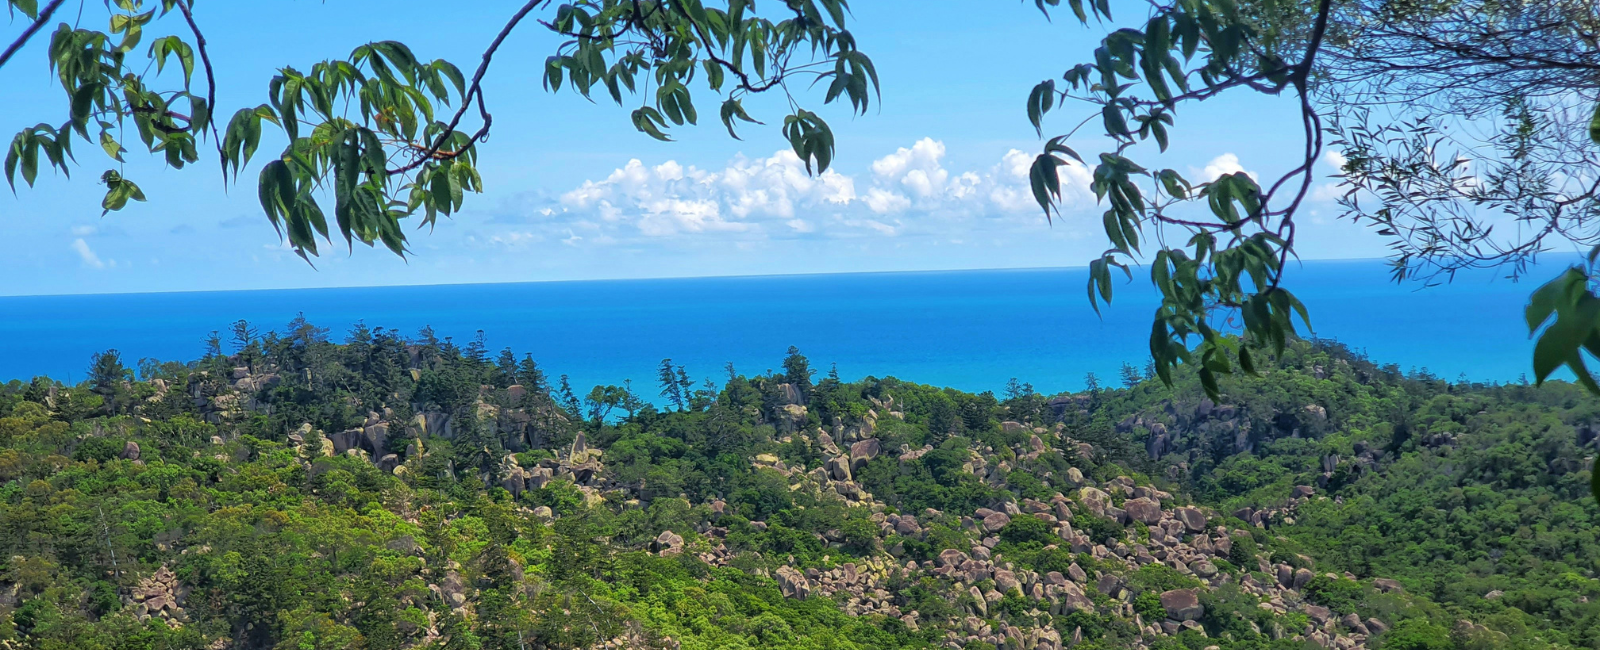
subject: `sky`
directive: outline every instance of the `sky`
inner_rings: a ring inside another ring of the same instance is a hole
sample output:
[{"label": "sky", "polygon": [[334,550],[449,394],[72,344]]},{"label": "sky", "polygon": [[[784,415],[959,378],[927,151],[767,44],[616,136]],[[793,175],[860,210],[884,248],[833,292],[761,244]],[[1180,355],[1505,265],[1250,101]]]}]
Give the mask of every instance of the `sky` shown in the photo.
[{"label": "sky", "polygon": [[[839,143],[834,165],[825,175],[809,176],[779,133],[785,110],[780,98],[763,97],[745,103],[766,126],[747,125],[734,141],[715,119],[716,99],[699,89],[701,126],[676,129],[673,143],[658,143],[630,127],[627,109],[541,88],[541,63],[561,42],[537,23],[524,23],[499,52],[483,86],[496,122],[479,158],[486,192],[468,196],[465,210],[428,229],[410,231],[412,253],[403,260],[379,248],[327,246],[313,268],[286,249],[255,199],[254,175],[284,144],[268,136],[240,185],[224,185],[213,152],[188,169],[168,170],[154,156],[131,152],[121,173],[140,183],[150,201],[101,217],[99,174],[115,164],[90,143],[75,143],[79,162],[70,179],[43,170],[35,187],[0,194],[0,230],[8,240],[0,296],[881,271],[1081,266],[1107,246],[1084,168],[1064,170],[1067,191],[1063,216],[1048,224],[1027,190],[1027,165],[1042,146],[1023,109],[1032,85],[1089,58],[1105,28],[1086,28],[1063,16],[1048,22],[1029,2],[885,1],[855,3],[852,31],[883,79],[882,98],[864,116],[821,103],[821,89],[800,99],[828,119]],[[399,40],[424,59],[445,58],[470,71],[519,2],[475,0],[442,13],[439,2],[265,0],[247,3],[212,0],[195,8],[218,72],[218,114],[265,102],[268,81],[280,66],[306,68],[372,40]],[[1267,179],[1298,163],[1300,145],[1296,107],[1289,99],[1227,97],[1180,111],[1170,151],[1150,160],[1200,181],[1240,169]],[[0,126],[12,131],[40,122],[64,122],[68,102],[45,64],[46,31],[0,71]],[[1344,219],[1332,202],[1336,152],[1318,164],[1318,183],[1297,238],[1303,259],[1375,258],[1385,253],[1381,239]],[[1052,114],[1046,131],[1065,132],[1090,112],[1072,107]],[[1070,143],[1087,157],[1107,147],[1105,138],[1078,136]],[[182,26],[172,18],[155,23],[145,42]],[[82,21],[106,19],[100,3],[86,2]]]}]

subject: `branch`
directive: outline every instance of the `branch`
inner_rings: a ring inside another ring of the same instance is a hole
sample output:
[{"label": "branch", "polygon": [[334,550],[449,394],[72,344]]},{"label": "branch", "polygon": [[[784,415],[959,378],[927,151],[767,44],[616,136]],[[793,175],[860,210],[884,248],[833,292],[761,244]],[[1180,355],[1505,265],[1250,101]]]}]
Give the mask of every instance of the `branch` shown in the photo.
[{"label": "branch", "polygon": [[390,175],[401,174],[412,170],[435,158],[448,138],[454,134],[461,120],[470,108],[474,98],[478,101],[480,113],[484,119],[484,124],[451,158],[458,156],[468,150],[472,144],[487,136],[491,119],[482,98],[481,83],[496,51],[515,28],[532,10],[547,2],[547,0],[529,0],[506,24],[485,52],[470,84],[463,95],[461,105],[445,129],[418,159],[406,165],[386,172]]},{"label": "branch", "polygon": [[193,17],[188,0],[176,0],[176,5],[180,10],[196,39],[196,47],[201,57],[208,83],[207,106],[211,116],[208,120],[219,155],[225,163],[226,155],[222,148],[223,142],[221,137],[216,128],[214,118],[218,109],[215,98],[216,85],[213,66],[208,53],[206,40]]},{"label": "branch", "polygon": [[44,24],[50,20],[54,13],[65,0],[54,0],[40,12],[37,19],[0,55],[0,67],[4,66],[41,28]]}]

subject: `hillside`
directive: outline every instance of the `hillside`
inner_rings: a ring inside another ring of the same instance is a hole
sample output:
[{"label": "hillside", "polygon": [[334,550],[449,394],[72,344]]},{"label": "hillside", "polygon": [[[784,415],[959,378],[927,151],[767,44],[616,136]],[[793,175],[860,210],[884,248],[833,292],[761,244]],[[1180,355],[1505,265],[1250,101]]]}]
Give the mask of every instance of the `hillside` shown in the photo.
[{"label": "hillside", "polygon": [[602,386],[582,395],[526,358],[417,334],[358,328],[339,344],[302,320],[262,338],[241,327],[234,354],[214,351],[194,364],[143,362],[135,374],[115,354],[98,355],[81,386],[40,379],[0,387],[0,640],[8,648],[1013,648],[1600,648],[1595,503],[1586,496],[1598,401],[1569,386],[1479,386],[1381,367],[1335,346],[1298,342],[1259,377],[1230,380],[1215,404],[1186,376],[1173,391],[1153,383],[1047,398],[1020,384],[1001,398],[872,377],[846,383],[791,351],[781,373],[703,381],[664,361],[659,386]]}]

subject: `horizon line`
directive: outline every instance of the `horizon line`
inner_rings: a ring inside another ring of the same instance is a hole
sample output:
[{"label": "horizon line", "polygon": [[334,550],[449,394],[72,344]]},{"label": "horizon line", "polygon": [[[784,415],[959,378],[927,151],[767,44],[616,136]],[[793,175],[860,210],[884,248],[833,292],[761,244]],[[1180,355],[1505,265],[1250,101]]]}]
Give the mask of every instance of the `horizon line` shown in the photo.
[{"label": "horizon line", "polygon": [[[1068,266],[994,267],[940,269],[797,272],[797,273],[674,275],[647,277],[630,277],[474,282],[455,282],[347,285],[328,287],[295,287],[236,289],[192,289],[188,290],[25,294],[0,295],[0,299],[25,298],[164,295],[181,294],[274,292],[285,291],[327,291],[353,289],[472,286],[622,282],[640,282],[678,280],[758,279],[858,275],[924,274],[1016,271],[1075,271],[1088,269],[1087,265]],[[1327,258],[1300,260],[1299,264],[1352,263],[1388,261],[1383,258]]]}]

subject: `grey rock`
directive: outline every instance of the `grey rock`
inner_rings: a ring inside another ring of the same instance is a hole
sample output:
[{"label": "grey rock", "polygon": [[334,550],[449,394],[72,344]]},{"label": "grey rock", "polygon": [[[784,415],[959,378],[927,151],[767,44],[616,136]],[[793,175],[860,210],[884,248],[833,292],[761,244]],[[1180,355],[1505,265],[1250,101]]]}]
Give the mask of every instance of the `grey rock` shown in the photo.
[{"label": "grey rock", "polygon": [[1160,602],[1170,618],[1179,621],[1190,621],[1200,619],[1204,614],[1204,607],[1200,604],[1197,591],[1193,589],[1181,589],[1164,592],[1160,596]]},{"label": "grey rock", "polygon": [[1183,523],[1188,532],[1197,533],[1204,531],[1206,527],[1207,519],[1203,512],[1197,508],[1190,506],[1176,509],[1174,513],[1176,518]]},{"label": "grey rock", "polygon": [[1011,517],[1003,512],[997,512],[984,517],[983,522],[984,529],[990,532],[996,532],[1000,530],[1010,523]]},{"label": "grey rock", "polygon": [[852,470],[858,470],[879,455],[881,448],[879,440],[875,438],[868,438],[857,442],[852,445],[850,451],[850,464]]},{"label": "grey rock", "polygon": [[1158,503],[1146,497],[1142,497],[1124,501],[1123,508],[1132,520],[1148,524],[1154,524],[1160,522],[1162,518],[1162,510]]}]

